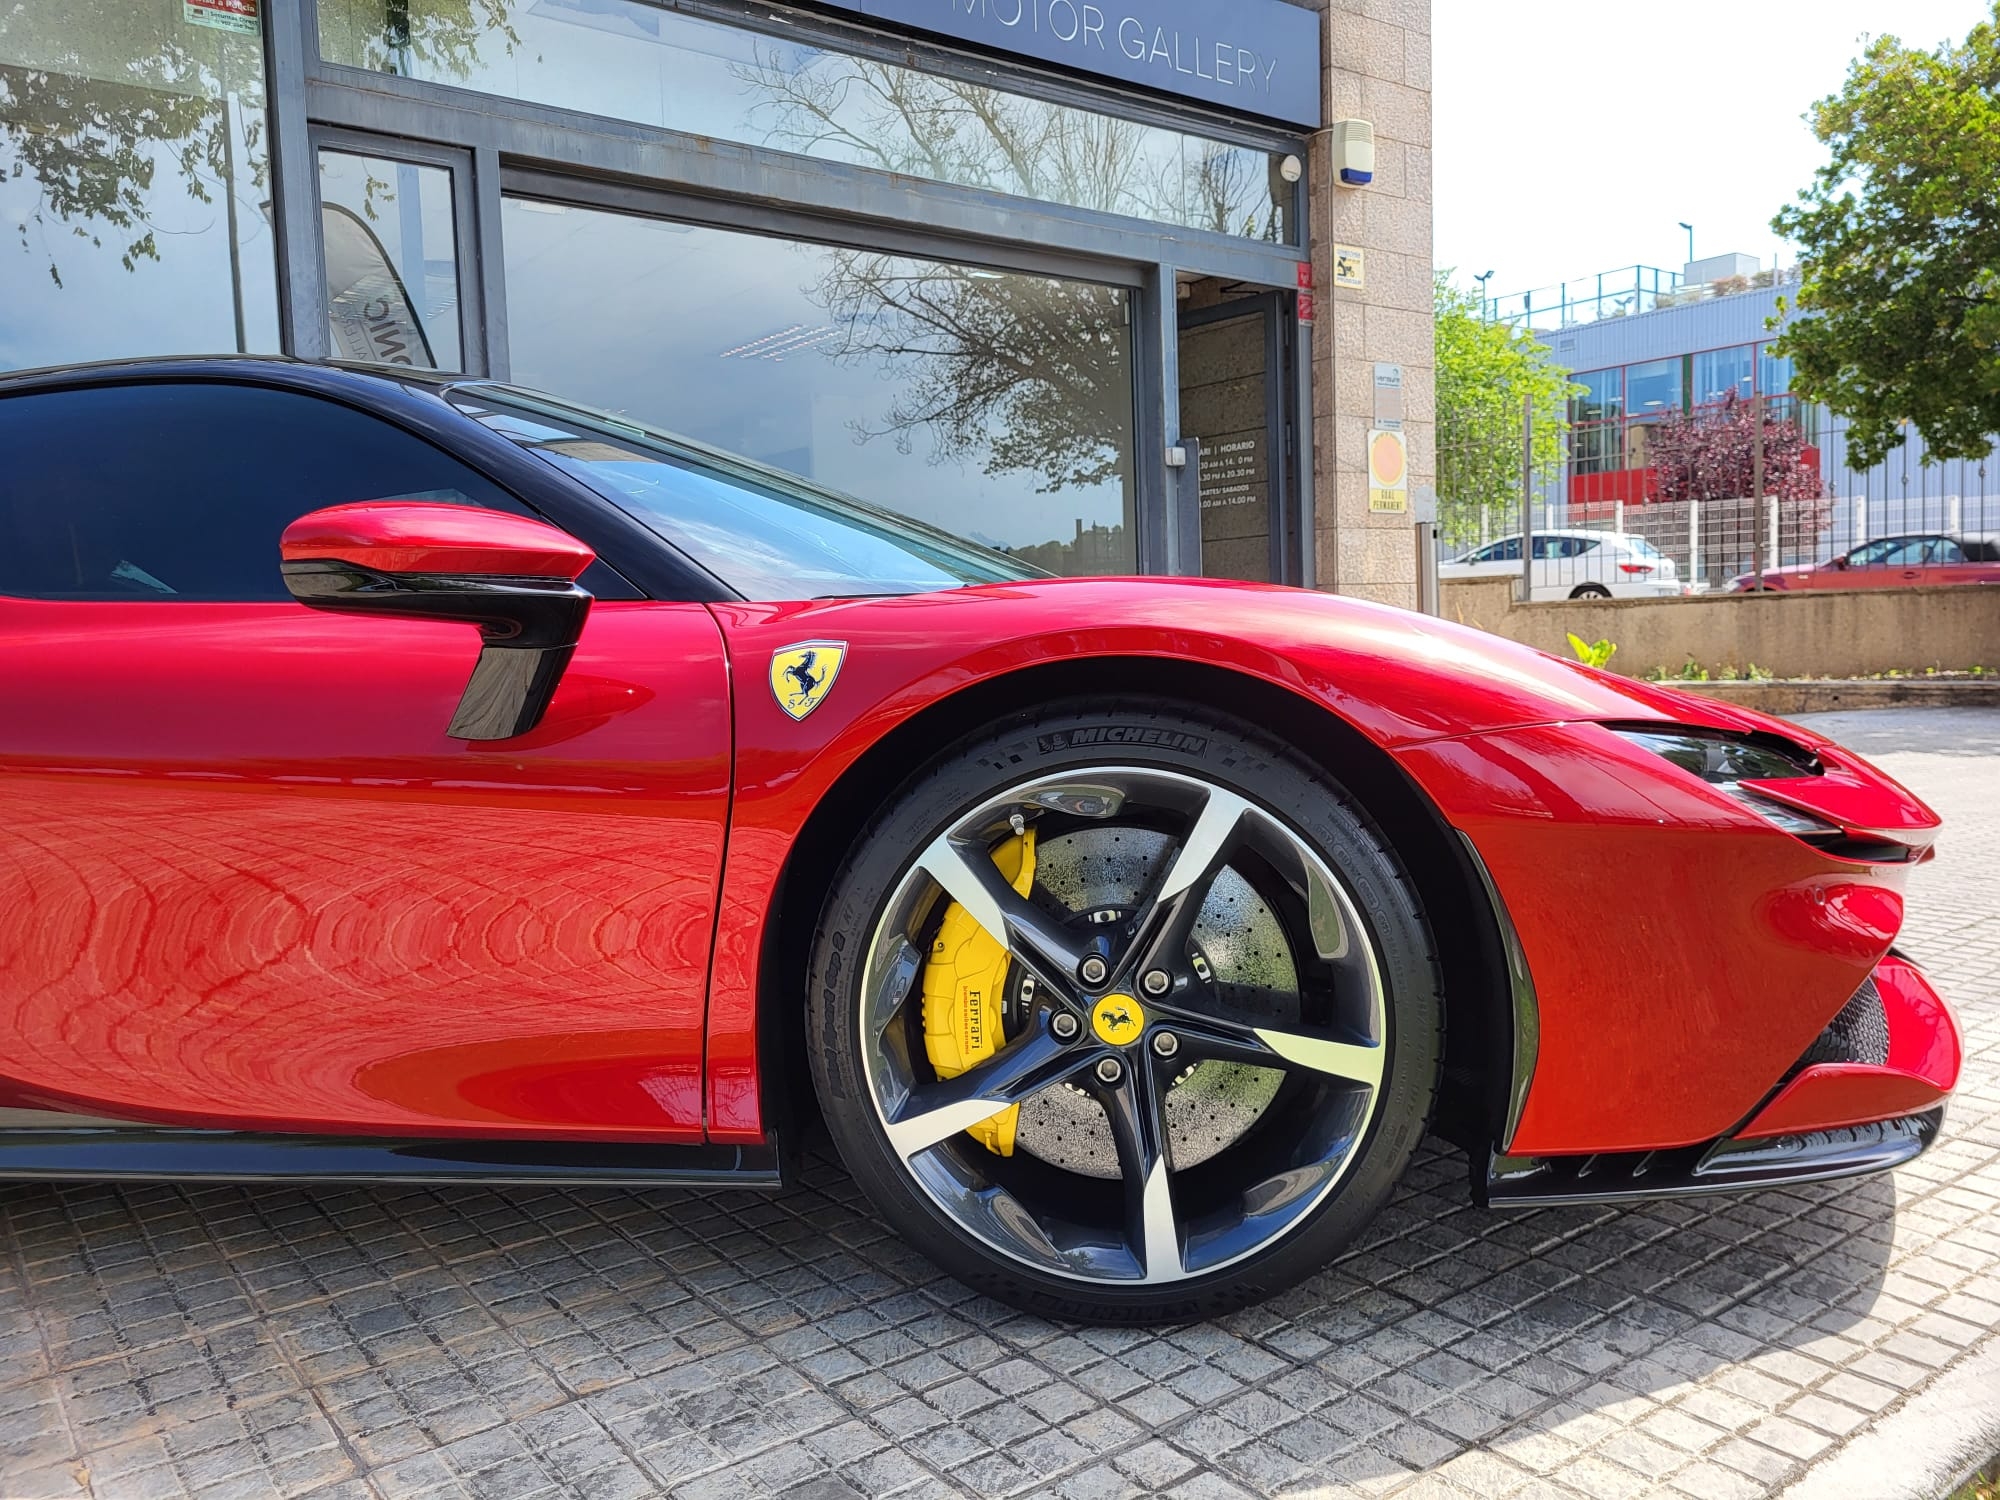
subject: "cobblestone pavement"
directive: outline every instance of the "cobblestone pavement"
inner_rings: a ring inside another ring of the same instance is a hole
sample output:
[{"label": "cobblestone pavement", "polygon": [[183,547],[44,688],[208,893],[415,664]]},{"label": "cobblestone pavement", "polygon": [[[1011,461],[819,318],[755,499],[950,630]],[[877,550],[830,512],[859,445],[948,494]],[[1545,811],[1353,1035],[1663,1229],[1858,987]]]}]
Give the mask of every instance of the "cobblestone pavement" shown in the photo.
[{"label": "cobblestone pavement", "polygon": [[2000,1325],[2000,713],[1922,711],[1843,716],[1831,725],[1932,801],[1950,821],[1942,858],[1918,873],[1907,945],[1955,1000],[1970,1042],[1966,1077],[1939,1147],[1891,1179],[1632,1209],[1554,1209],[1507,1217],[1471,1206],[1459,1155],[1434,1145],[1365,1245],[1280,1302],[1208,1325],[1161,1333],[1069,1330],[1009,1312],[941,1278],[882,1229],[831,1165],[785,1195],[589,1191],[15,1185],[0,1192],[0,1496],[625,1496],[1166,1494],[1198,1500],[1252,1493],[1741,1497],[1766,1494],[1909,1400]]}]

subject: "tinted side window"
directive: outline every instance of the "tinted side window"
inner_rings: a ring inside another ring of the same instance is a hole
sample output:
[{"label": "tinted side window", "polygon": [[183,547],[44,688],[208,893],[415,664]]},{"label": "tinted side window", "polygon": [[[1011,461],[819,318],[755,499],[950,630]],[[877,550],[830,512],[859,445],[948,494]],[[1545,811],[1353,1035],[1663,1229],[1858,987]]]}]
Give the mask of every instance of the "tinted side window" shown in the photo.
[{"label": "tinted side window", "polygon": [[361,500],[407,498],[527,512],[514,498],[428,443],[367,414],[310,395],[238,385],[191,383],[111,387],[0,397],[0,594],[63,600],[250,601],[289,599],[279,571],[278,540],[288,523],[316,508]]}]

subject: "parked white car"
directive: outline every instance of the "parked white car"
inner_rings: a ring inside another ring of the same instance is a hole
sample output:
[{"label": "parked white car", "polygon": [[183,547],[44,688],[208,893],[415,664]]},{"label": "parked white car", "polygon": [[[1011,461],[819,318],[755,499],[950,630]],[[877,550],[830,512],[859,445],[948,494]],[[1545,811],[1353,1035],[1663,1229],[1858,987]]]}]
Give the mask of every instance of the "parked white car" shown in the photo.
[{"label": "parked white car", "polygon": [[[1553,530],[1533,533],[1532,600],[1679,596],[1690,591],[1679,577],[1676,563],[1638,535],[1582,530]],[[1439,577],[1445,581],[1494,577],[1520,578],[1522,568],[1521,537],[1515,533],[1440,565]]]}]

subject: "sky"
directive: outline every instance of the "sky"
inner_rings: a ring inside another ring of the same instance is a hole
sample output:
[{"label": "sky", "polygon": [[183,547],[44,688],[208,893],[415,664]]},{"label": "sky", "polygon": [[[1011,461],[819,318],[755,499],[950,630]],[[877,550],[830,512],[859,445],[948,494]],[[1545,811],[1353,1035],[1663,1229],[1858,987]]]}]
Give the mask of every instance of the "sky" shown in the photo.
[{"label": "sky", "polygon": [[1992,10],[1991,0],[1797,0],[1721,6],[1628,5],[1594,0],[1433,0],[1435,264],[1456,270],[1461,287],[1491,268],[1491,294],[1513,294],[1640,262],[1679,271],[1689,255],[1684,221],[1693,224],[1696,258],[1738,251],[1789,264],[1795,257],[1768,225],[1826,157],[1802,118],[1813,101],[1838,91],[1867,34],[1885,32],[1926,48],[1963,37]]}]

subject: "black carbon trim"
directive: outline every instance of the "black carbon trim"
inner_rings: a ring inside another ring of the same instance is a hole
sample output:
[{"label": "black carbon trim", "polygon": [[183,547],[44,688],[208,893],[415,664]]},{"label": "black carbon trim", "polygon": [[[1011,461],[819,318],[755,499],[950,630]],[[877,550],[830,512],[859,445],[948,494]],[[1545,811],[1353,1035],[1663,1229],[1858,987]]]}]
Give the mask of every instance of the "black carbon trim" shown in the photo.
[{"label": "black carbon trim", "polygon": [[0,1130],[0,1179],[321,1181],[514,1184],[547,1183],[700,1187],[776,1188],[782,1185],[776,1152],[766,1147],[693,1146],[521,1141],[436,1140],[267,1134],[137,1127]]},{"label": "black carbon trim", "polygon": [[1519,1127],[1539,1056],[1539,1007],[1536,991],[1516,927],[1489,871],[1471,838],[1460,830],[1459,839],[1472,870],[1476,873],[1499,935],[1507,970],[1506,976],[1512,1016],[1512,1044],[1506,1095],[1506,1113],[1501,1125],[1500,1142],[1503,1147],[1512,1140]]},{"label": "black carbon trim", "polygon": [[1731,1138],[1679,1150],[1533,1158],[1494,1156],[1473,1173],[1475,1196],[1492,1207],[1533,1207],[1670,1198],[1840,1179],[1883,1171],[1910,1161],[1934,1143],[1943,1122],[1944,1105],[1923,1113],[1869,1124],[1801,1135],[1742,1140]]},{"label": "black carbon trim", "polygon": [[1808,1067],[1828,1063],[1862,1063],[1877,1066],[1885,1065],[1889,1054],[1890,1036],[1886,1013],[1878,986],[1871,974],[1786,1076],[1786,1082]]}]

